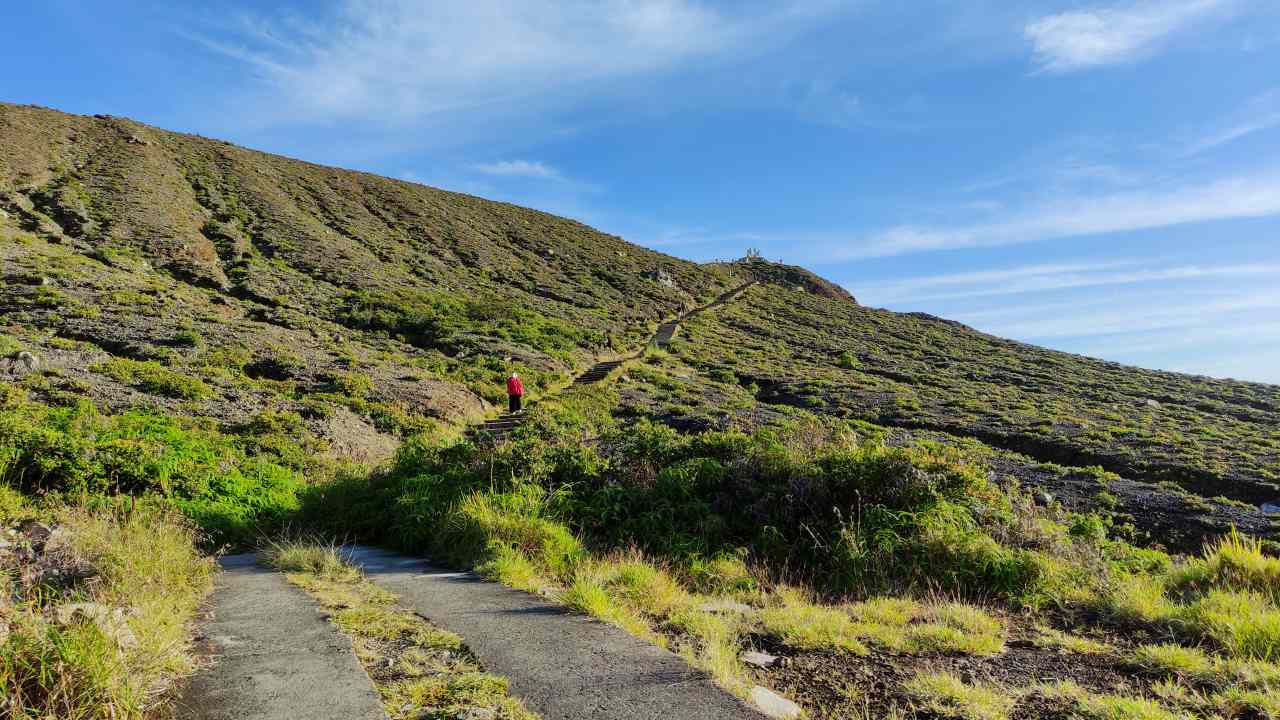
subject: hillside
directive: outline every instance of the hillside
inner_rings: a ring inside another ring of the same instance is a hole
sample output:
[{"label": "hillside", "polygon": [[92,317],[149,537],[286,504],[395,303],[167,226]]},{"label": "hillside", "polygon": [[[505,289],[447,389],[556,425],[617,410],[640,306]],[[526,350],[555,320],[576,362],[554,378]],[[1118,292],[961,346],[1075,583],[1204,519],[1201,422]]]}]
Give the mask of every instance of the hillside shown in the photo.
[{"label": "hillside", "polygon": [[[520,369],[535,388],[554,387],[594,360],[639,348],[657,321],[707,300],[746,277],[764,282],[723,312],[702,315],[687,327],[677,355],[703,378],[731,378],[755,416],[795,408],[899,428],[942,432],[1063,466],[1099,466],[1134,480],[1173,483],[1196,495],[1257,504],[1280,498],[1280,388],[1136,369],[993,338],[941,319],[863,308],[848,292],[802,269],[759,261],[701,266],[644,249],[574,222],[519,207],[355,172],[326,168],[111,117],[78,117],[40,108],[0,105],[0,222],[5,344],[0,369],[14,379],[27,371],[15,354],[33,350],[42,371],[23,380],[47,400],[87,397],[108,410],[150,405],[210,419],[224,429],[245,426],[263,412],[298,412],[318,446],[335,459],[376,460],[389,456],[396,436],[421,429],[429,418],[453,422],[485,413],[508,369]],[[676,402],[637,401],[625,409],[687,428],[726,427],[725,382],[702,386],[691,377],[675,390]]]},{"label": "hillside", "polygon": [[[327,168],[127,121],[0,104],[0,530],[16,540],[0,545],[0,684],[22,716],[145,717],[194,669],[195,613],[210,589],[210,551],[254,547],[334,614],[329,627],[277,574],[243,565],[223,581],[275,587],[276,606],[303,618],[319,637],[353,636],[359,660],[344,656],[369,706],[398,718],[434,716],[520,717],[506,688],[455,636],[440,640],[434,594],[413,590],[415,613],[336,551],[307,543],[355,541],[430,557],[542,597],[520,623],[544,623],[564,605],[670,651],[662,662],[689,663],[744,700],[777,691],[797,700],[809,717],[1254,719],[1280,713],[1280,523],[1257,506],[1280,499],[1280,387],[1143,370],[1000,339],[939,318],[862,307],[852,293],[801,268],[753,258],[699,266],[541,212],[352,171]],[[534,402],[526,415],[497,417],[506,374],[523,375]],[[460,608],[478,591],[443,575]],[[497,665],[522,674],[521,657],[499,651]],[[493,641],[494,629],[470,613],[465,625]],[[71,662],[58,653],[73,641],[90,650]],[[149,544],[161,548],[148,563],[131,562]]]},{"label": "hillside", "polygon": [[[245,422],[262,409],[310,410],[311,421],[329,405],[340,413],[345,398],[383,431],[395,432],[421,416],[457,420],[482,413],[508,368],[520,368],[536,387],[554,384],[594,357],[636,348],[658,320],[714,296],[729,285],[727,274],[646,250],[568,220],[525,209],[360,173],[326,168],[148,127],[124,119],[79,117],[37,108],[0,105],[0,227],[6,357],[28,347],[53,374],[42,393],[82,395],[117,410],[144,402],[212,418],[225,425]],[[363,435],[374,458],[385,457],[386,445],[344,412],[340,421],[311,423],[322,436]],[[337,402],[299,400],[329,392]]]}]

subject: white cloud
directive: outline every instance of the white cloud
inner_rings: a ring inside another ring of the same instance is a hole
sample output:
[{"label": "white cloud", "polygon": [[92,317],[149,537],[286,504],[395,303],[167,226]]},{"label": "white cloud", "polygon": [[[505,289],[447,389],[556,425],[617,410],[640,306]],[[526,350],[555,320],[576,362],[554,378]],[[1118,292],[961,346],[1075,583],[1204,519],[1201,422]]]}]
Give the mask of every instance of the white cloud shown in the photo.
[{"label": "white cloud", "polygon": [[1042,69],[1051,72],[1064,72],[1128,62],[1147,56],[1161,46],[1169,37],[1192,28],[1197,23],[1234,5],[1233,0],[1148,0],[1132,4],[1070,11],[1044,17],[1029,23],[1023,31],[1032,43],[1037,62]]},{"label": "white cloud", "polygon": [[1133,260],[1123,260],[1114,262],[1034,265],[997,270],[917,277],[886,283],[858,286],[858,296],[873,304],[885,304],[945,300],[1045,292],[1090,287],[1116,286],[1216,278],[1245,278],[1269,276],[1280,276],[1280,264],[1259,263],[1216,266],[1187,265],[1158,268],[1139,268],[1149,262]]},{"label": "white cloud", "polygon": [[1185,154],[1189,156],[1205,152],[1236,141],[1244,137],[1280,126],[1280,90],[1272,90],[1253,98],[1229,121],[1191,144]]},{"label": "white cloud", "polygon": [[790,38],[797,31],[845,4],[839,0],[791,0],[770,4],[754,1],[727,13],[699,0],[432,0],[339,0],[334,8],[305,23],[294,17],[263,17],[225,27],[223,31],[189,35],[208,48],[254,66],[271,93],[282,121],[330,122],[375,117],[387,122],[404,122],[451,111],[521,105],[555,90],[571,92],[586,84],[677,67],[703,59],[750,53]]},{"label": "white cloud", "polygon": [[1009,245],[1049,240],[1160,228],[1210,221],[1271,216],[1280,214],[1280,173],[1220,179],[1201,184],[1188,184],[1149,191],[1070,196],[1042,202],[1003,221],[954,227],[897,226],[860,240],[834,240],[824,243],[821,256],[812,259],[816,262],[836,262],[855,259],[894,256],[920,252]]},{"label": "white cloud", "polygon": [[543,163],[523,160],[511,160],[477,164],[472,166],[473,169],[484,174],[508,177],[524,177],[548,180],[560,180],[564,178],[560,171]]}]

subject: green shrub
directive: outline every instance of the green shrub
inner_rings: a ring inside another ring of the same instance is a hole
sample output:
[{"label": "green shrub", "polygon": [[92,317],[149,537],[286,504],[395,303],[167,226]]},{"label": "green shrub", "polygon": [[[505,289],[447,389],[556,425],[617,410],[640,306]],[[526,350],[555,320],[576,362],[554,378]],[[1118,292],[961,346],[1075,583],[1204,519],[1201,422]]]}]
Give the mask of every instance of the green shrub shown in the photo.
[{"label": "green shrub", "polygon": [[723,368],[717,368],[712,370],[709,374],[712,380],[721,383],[734,385],[738,384],[738,379],[731,369]]},{"label": "green shrub", "polygon": [[368,375],[360,373],[346,373],[335,378],[333,382],[336,391],[349,397],[357,399],[364,399],[371,393],[373,385],[372,380]]},{"label": "green shrub", "polygon": [[29,402],[0,410],[0,483],[29,492],[87,496],[105,494],[158,495],[196,520],[215,543],[245,541],[259,528],[284,523],[297,507],[296,495],[303,482],[297,473],[264,456],[248,457],[236,439],[214,431],[184,426],[178,420],[154,411],[137,410],[114,416],[100,415],[88,402],[67,408],[53,408]]},{"label": "green shrub", "polygon": [[0,358],[8,358],[13,356],[25,349],[23,344],[13,337],[4,333],[0,333]]}]

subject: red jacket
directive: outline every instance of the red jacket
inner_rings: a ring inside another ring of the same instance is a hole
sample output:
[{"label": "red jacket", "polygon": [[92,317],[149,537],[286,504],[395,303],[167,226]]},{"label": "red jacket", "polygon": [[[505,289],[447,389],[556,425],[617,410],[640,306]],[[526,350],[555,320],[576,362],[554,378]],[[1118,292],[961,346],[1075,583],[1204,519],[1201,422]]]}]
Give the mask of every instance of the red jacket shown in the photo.
[{"label": "red jacket", "polygon": [[524,387],[520,378],[512,376],[507,381],[507,394],[514,396],[523,396],[524,392]]}]

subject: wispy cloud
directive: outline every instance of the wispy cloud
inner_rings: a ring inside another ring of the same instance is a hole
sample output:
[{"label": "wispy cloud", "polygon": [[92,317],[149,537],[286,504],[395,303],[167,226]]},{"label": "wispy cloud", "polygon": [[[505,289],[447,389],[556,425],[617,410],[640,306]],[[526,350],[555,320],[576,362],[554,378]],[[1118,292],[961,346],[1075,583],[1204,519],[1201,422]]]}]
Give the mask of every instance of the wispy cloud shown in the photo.
[{"label": "wispy cloud", "polygon": [[1031,22],[1024,29],[1025,35],[1032,43],[1037,63],[1045,71],[1059,73],[1134,61],[1152,53],[1172,36],[1190,29],[1199,21],[1227,10],[1234,4],[1234,0],[1148,0],[1126,5],[1101,6],[1046,16]]},{"label": "wispy cloud", "polygon": [[309,22],[288,16],[268,16],[186,34],[207,48],[255,67],[283,118],[291,122],[328,122],[376,117],[389,122],[405,122],[438,113],[516,103],[520,99],[545,97],[552,90],[574,91],[587,84],[673,68],[695,60],[745,54],[785,39],[846,3],[839,0],[791,0],[767,4],[753,0],[731,13],[697,0],[434,0],[342,0]]},{"label": "wispy cloud", "polygon": [[996,270],[916,277],[878,284],[859,284],[858,297],[873,303],[885,304],[930,301],[1036,293],[1091,287],[1116,286],[1217,278],[1280,277],[1280,264],[1255,263],[1213,266],[1187,265],[1151,268],[1148,261],[1120,260],[1108,262],[1030,265]]},{"label": "wispy cloud", "polygon": [[1254,287],[1230,295],[1171,293],[1156,294],[1146,293],[1102,298],[1090,304],[1074,300],[1034,305],[1013,306],[981,311],[953,313],[957,319],[998,335],[1028,340],[1051,340],[1063,338],[1093,338],[1110,335],[1123,335],[1179,328],[1224,327],[1242,324],[1257,324],[1256,313],[1265,313],[1268,319],[1274,318],[1273,310],[1280,309],[1280,291]]},{"label": "wispy cloud", "polygon": [[921,252],[1010,245],[1058,239],[1160,228],[1210,221],[1280,215],[1280,173],[1221,179],[1198,184],[1187,184],[1148,191],[1072,196],[1044,201],[1014,215],[1008,220],[955,227],[896,226],[859,240],[833,239],[823,243],[822,254],[813,258],[813,262],[837,262],[863,258],[895,256]]},{"label": "wispy cloud", "polygon": [[1264,93],[1253,98],[1226,122],[1189,145],[1185,154],[1188,156],[1202,153],[1236,141],[1250,135],[1280,126],[1280,89]]},{"label": "wispy cloud", "polygon": [[541,162],[522,160],[508,160],[473,165],[472,169],[483,174],[506,177],[522,177],[549,180],[564,180],[563,174],[555,168]]}]

